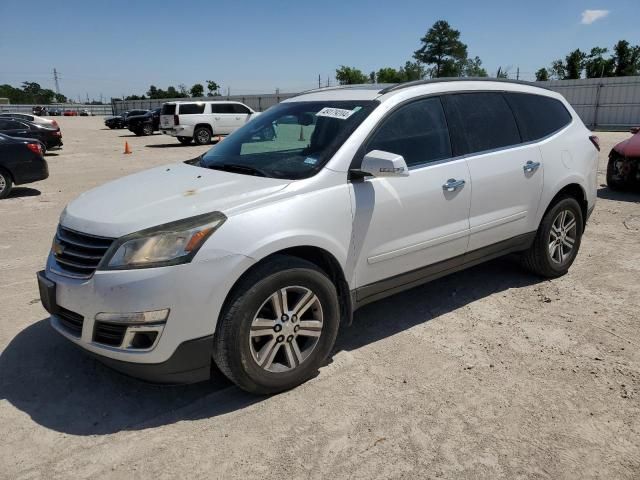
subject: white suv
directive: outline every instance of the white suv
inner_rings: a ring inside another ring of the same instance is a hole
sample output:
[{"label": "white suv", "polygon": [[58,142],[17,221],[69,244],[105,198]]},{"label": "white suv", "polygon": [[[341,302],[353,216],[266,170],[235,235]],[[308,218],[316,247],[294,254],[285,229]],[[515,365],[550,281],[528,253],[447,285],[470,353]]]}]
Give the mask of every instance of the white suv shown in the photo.
[{"label": "white suv", "polygon": [[370,86],[319,90],[297,96],[269,109],[194,161],[163,166],[125,177],[87,192],[64,208],[45,270],[38,274],[41,296],[55,330],[115,369],[152,381],[175,383],[207,379],[213,362],[240,387],[253,392],[274,393],[297,385],[313,376],[332,350],[340,322],[350,322],[353,311],[364,304],[507,253],[520,252],[527,268],[549,279],[565,274],[576,257],[587,218],[596,203],[597,141],[561,95],[532,85],[497,81],[427,81],[390,87]]},{"label": "white suv", "polygon": [[210,144],[213,136],[226,135],[241,127],[257,113],[242,103],[229,101],[205,101],[201,102],[187,101],[165,103],[162,108],[160,119],[160,129],[163,133],[176,137],[182,144],[189,144],[192,140],[199,145],[205,145]]}]

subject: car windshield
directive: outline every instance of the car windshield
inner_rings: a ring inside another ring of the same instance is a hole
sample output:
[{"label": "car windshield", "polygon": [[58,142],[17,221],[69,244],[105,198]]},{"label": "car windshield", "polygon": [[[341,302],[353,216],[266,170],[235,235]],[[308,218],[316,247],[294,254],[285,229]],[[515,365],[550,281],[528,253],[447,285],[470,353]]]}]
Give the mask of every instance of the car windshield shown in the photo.
[{"label": "car windshield", "polygon": [[259,115],[225,139],[202,156],[199,163],[200,167],[231,171],[237,173],[289,179],[298,179],[310,177],[319,171],[364,119],[375,109],[379,102],[375,101],[316,101],[312,102],[285,102],[271,108]]}]

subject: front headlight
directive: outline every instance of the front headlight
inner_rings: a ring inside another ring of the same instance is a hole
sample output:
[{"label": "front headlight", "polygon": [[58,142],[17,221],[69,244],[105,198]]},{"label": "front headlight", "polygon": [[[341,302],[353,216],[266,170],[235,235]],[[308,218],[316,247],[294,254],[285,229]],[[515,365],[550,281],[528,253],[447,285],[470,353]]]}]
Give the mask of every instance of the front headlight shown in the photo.
[{"label": "front headlight", "polygon": [[131,234],[118,239],[110,248],[103,260],[99,269],[105,270],[117,269],[148,268],[180,264],[190,262],[207,238],[225,222],[226,216],[219,212],[214,212],[162,225]]}]

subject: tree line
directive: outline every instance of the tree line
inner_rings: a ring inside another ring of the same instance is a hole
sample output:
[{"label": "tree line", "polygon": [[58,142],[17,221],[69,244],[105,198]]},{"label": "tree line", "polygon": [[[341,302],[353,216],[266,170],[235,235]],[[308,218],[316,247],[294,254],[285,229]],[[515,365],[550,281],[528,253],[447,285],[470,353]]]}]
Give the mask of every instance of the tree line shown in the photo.
[{"label": "tree line", "polygon": [[600,47],[594,47],[587,53],[577,49],[566,55],[564,59],[556,59],[549,68],[541,68],[536,73],[536,81],[543,81],[554,79],[565,80],[569,79],[592,78],[615,77],[640,75],[640,45],[632,46],[627,40],[620,40],[614,46],[611,52],[606,48]]},{"label": "tree line", "polygon": [[[134,95],[126,96],[124,100],[166,99],[177,98],[187,98],[192,97],[194,98],[205,97],[205,86],[200,83],[196,83],[189,89],[183,84],[178,85],[177,89],[173,86],[168,86],[166,90],[159,88],[154,85],[151,85],[145,95]],[[207,94],[206,96],[211,97],[220,96],[220,87],[215,81],[207,80],[206,82]]]},{"label": "tree line", "polygon": [[[413,54],[413,60],[406,61],[405,65],[398,68],[384,67],[367,74],[355,67],[342,65],[336,69],[336,79],[339,84],[384,83],[399,83],[427,78],[456,77],[489,77],[478,56],[470,57],[468,53],[468,46],[461,41],[461,33],[444,20],[437,20],[420,40],[420,46]],[[578,49],[571,52],[563,59],[554,60],[549,68],[541,68],[535,73],[537,82],[553,79],[574,79],[640,75],[640,46],[632,46],[627,40],[620,40],[613,48],[611,54],[607,48],[595,47],[588,54]],[[509,71],[499,68],[495,78],[507,78]]]},{"label": "tree line", "polygon": [[50,104],[55,102],[60,103],[67,103],[67,97],[60,94],[56,94],[53,90],[47,89],[43,89],[38,83],[24,81],[20,87],[14,87],[8,84],[4,84],[0,85],[0,98],[8,98],[10,103],[17,104]]}]

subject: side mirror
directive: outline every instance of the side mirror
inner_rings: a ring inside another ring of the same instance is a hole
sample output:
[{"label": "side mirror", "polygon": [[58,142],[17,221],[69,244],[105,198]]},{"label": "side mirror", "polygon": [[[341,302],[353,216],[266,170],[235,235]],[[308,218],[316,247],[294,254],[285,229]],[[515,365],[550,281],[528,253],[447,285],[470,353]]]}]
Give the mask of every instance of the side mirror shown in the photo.
[{"label": "side mirror", "polygon": [[360,168],[360,172],[367,175],[371,175],[375,177],[404,177],[409,176],[410,172],[402,155],[392,153],[379,150],[373,150],[365,155]]},{"label": "side mirror", "polygon": [[632,127],[630,130],[630,131],[632,134],[636,134],[640,132],[640,127]]}]

